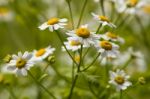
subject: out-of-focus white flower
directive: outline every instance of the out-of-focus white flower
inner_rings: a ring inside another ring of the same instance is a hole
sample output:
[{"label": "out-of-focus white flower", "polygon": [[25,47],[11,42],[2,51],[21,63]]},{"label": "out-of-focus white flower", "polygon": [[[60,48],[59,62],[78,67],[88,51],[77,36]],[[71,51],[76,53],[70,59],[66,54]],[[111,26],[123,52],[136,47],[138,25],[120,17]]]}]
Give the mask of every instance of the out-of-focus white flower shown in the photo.
[{"label": "out-of-focus white flower", "polygon": [[95,20],[96,20],[104,26],[106,25],[112,27],[112,28],[116,28],[116,26],[112,23],[111,22],[108,17],[104,16],[96,15],[95,13],[91,13]]},{"label": "out-of-focus white flower", "polygon": [[104,39],[107,40],[115,41],[116,43],[116,41],[122,44],[125,42],[124,39],[115,34],[111,32],[108,32],[100,36]]},{"label": "out-of-focus white flower", "polygon": [[55,50],[55,48],[51,48],[51,46],[46,47],[48,48],[44,48],[37,50],[33,51],[33,56],[32,60],[36,62],[39,62],[37,61],[41,62],[42,61],[52,54],[53,54],[53,53]]},{"label": "out-of-focus white flower", "polygon": [[27,75],[27,71],[34,65],[34,63],[31,59],[33,55],[30,53],[26,52],[23,54],[20,52],[18,52],[18,55],[12,55],[12,58],[9,63],[6,64],[8,72],[9,71],[13,71],[12,72],[17,74],[15,75],[21,75],[26,76]]},{"label": "out-of-focus white flower", "polygon": [[97,51],[101,53],[101,57],[104,58],[106,57],[111,58],[116,58],[116,57],[119,53],[118,49],[119,47],[119,46],[113,43],[106,40],[101,40],[103,41],[97,41],[95,45],[95,47],[99,50]]},{"label": "out-of-focus white flower", "polygon": [[[79,39],[75,37],[68,37],[68,39],[67,37],[68,41],[63,43],[65,44],[67,49],[69,50],[76,51],[80,49],[81,47],[81,41],[79,41]],[[66,50],[64,48],[63,46],[63,50]],[[84,44],[83,47],[86,47]]]},{"label": "out-of-focus white flower", "polygon": [[127,74],[122,70],[119,70],[119,69],[115,72],[111,71],[109,72],[110,74],[110,79],[109,83],[115,85],[117,90],[117,91],[122,90],[128,89],[126,88],[132,85],[132,83],[127,80],[131,77],[129,75],[125,75]]},{"label": "out-of-focus white flower", "polygon": [[118,12],[122,13],[123,12],[130,14],[134,14],[139,12],[138,11],[146,4],[146,1],[142,0],[117,0],[116,5],[116,9],[117,7]]},{"label": "out-of-focus white flower", "polygon": [[68,24],[65,23],[68,21],[66,18],[61,19],[57,18],[52,18],[50,19],[46,22],[42,24],[42,25],[38,27],[40,30],[46,30],[44,29],[49,28],[49,29],[52,33],[54,30],[57,30],[61,28],[65,28],[63,27]]},{"label": "out-of-focus white flower", "polygon": [[129,61],[131,62],[127,64],[129,65],[126,67],[126,68],[132,72],[130,73],[139,72],[145,72],[147,68],[146,65],[145,58],[144,60],[144,55],[139,51],[134,51],[133,48],[130,47],[128,50],[123,53],[119,54],[118,58],[114,60],[112,60],[112,64],[117,67],[119,66],[123,66],[122,65],[127,63]]},{"label": "out-of-focus white flower", "polygon": [[11,12],[8,8],[2,7],[0,7],[0,21],[8,21],[12,20],[14,15],[12,11]]},{"label": "out-of-focus white flower", "polygon": [[94,33],[96,32],[90,32],[89,28],[88,30],[88,25],[86,24],[87,25],[82,25],[82,26],[75,30],[70,31],[66,34],[77,39],[81,42],[82,45],[83,43],[83,46],[87,46],[94,45],[96,40],[97,40],[101,37],[97,34]]}]

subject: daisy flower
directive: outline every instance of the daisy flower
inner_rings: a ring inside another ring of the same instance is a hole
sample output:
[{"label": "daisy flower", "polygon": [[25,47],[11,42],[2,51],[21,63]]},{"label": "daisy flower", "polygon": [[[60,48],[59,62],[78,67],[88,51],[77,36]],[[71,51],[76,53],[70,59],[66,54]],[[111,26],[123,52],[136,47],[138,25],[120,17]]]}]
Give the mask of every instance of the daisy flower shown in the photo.
[{"label": "daisy flower", "polygon": [[145,1],[141,0],[118,0],[117,4],[116,2],[116,6],[118,10],[118,12],[120,12],[121,13],[125,11],[125,13],[134,14],[138,12],[140,8],[141,9],[145,4],[147,4]]},{"label": "daisy flower", "polygon": [[116,42],[116,41],[121,43],[122,44],[125,42],[124,39],[115,34],[111,32],[108,32],[100,36],[103,38],[103,39],[112,41]]},{"label": "daisy flower", "polygon": [[100,15],[96,15],[95,13],[91,13],[95,20],[96,20],[104,26],[106,25],[112,27],[112,28],[116,28],[116,26],[112,23],[111,22],[108,17]]},{"label": "daisy flower", "polygon": [[127,88],[127,87],[132,85],[132,83],[127,80],[131,77],[129,75],[125,75],[127,74],[122,70],[119,70],[119,69],[115,72],[111,71],[109,72],[110,74],[110,79],[109,83],[115,85],[117,90],[117,91],[122,90],[128,89]]},{"label": "daisy flower", "polygon": [[13,71],[12,72],[17,74],[15,75],[21,75],[26,76],[27,74],[27,70],[29,70],[34,64],[34,63],[32,60],[31,62],[32,54],[27,52],[26,51],[23,55],[21,52],[18,52],[18,55],[12,55],[12,59],[10,61],[6,66],[7,66],[7,70],[9,71]]},{"label": "daisy flower", "polygon": [[54,30],[58,30],[60,28],[64,28],[65,25],[67,25],[66,22],[69,21],[65,18],[61,19],[57,18],[52,18],[50,19],[46,22],[42,24],[42,25],[38,27],[40,30],[46,30],[44,29],[49,28],[49,29],[52,33]]},{"label": "daisy flower", "polygon": [[89,28],[88,30],[88,25],[86,24],[87,25],[82,25],[82,26],[75,30],[70,31],[66,34],[77,39],[81,42],[82,45],[83,43],[83,46],[87,46],[94,45],[96,40],[97,40],[101,37],[98,35],[94,33],[96,32],[90,32]]},{"label": "daisy flower", "polygon": [[[69,50],[76,51],[81,48],[81,41],[78,40],[80,39],[73,37],[68,37],[68,39],[67,37],[68,41],[63,43],[65,44],[67,49]],[[63,46],[63,50],[66,50],[64,48]],[[84,44],[83,47],[86,47]]]},{"label": "daisy flower", "polygon": [[14,15],[14,13],[7,8],[5,7],[0,7],[0,21],[11,21],[13,19]]},{"label": "daisy flower", "polygon": [[44,48],[37,50],[33,51],[33,56],[32,60],[34,61],[38,61],[36,62],[41,61],[45,59],[50,55],[53,54],[54,50],[55,52],[55,48],[51,48],[51,46],[46,47],[48,48]]},{"label": "daisy flower", "polygon": [[119,46],[111,42],[106,40],[101,40],[103,41],[97,41],[95,45],[95,47],[99,50],[97,51],[101,53],[101,57],[103,58],[107,57],[112,58],[116,58],[117,54],[118,56],[119,51],[118,50]]}]

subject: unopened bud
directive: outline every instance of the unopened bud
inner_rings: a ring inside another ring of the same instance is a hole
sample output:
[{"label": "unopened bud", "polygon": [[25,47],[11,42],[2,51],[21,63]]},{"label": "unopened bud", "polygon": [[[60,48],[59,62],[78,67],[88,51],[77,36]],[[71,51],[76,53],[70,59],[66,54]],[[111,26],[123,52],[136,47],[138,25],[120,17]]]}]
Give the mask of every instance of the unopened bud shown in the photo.
[{"label": "unopened bud", "polygon": [[55,56],[49,56],[48,58],[48,62],[51,64],[55,63]]},{"label": "unopened bud", "polygon": [[144,77],[139,77],[138,82],[142,85],[144,85],[146,82]]},{"label": "unopened bud", "polygon": [[12,58],[12,56],[8,54],[8,55],[5,56],[3,60],[5,63],[9,63]]}]

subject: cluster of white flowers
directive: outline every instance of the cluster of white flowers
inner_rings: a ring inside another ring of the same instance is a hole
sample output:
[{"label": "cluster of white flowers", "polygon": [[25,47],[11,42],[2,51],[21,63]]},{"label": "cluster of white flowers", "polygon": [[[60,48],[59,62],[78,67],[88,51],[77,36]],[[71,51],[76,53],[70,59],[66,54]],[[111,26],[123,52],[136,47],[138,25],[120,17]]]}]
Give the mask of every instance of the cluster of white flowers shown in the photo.
[{"label": "cluster of white flowers", "polygon": [[6,65],[6,67],[8,71],[17,74],[15,75],[19,75],[26,76],[27,75],[27,71],[33,66],[37,63],[40,62],[41,62],[49,56],[52,55],[55,49],[50,47],[49,45],[47,48],[43,48],[37,51],[36,50],[32,52],[27,52],[27,51],[24,53],[18,52],[18,55],[13,55],[11,56],[9,61]]}]

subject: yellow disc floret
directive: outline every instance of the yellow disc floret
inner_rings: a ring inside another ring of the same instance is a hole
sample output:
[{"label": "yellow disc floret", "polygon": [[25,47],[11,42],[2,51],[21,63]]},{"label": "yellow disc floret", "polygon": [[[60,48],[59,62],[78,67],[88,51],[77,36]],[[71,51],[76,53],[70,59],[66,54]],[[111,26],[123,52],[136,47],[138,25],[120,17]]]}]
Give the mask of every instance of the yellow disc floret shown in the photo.
[{"label": "yellow disc floret", "polygon": [[101,47],[106,50],[112,50],[112,44],[108,41],[101,41],[100,44]]},{"label": "yellow disc floret", "polygon": [[116,83],[121,85],[122,84],[125,82],[124,77],[120,76],[116,76],[118,77],[115,77],[115,81]]},{"label": "yellow disc floret", "polygon": [[81,44],[80,42],[75,40],[71,40],[70,43],[71,46],[77,46]]},{"label": "yellow disc floret", "polygon": [[113,39],[117,39],[117,35],[113,34],[115,33],[108,32],[105,34],[109,37]]},{"label": "yellow disc floret", "polygon": [[37,56],[35,57],[43,56],[41,55],[45,54],[46,50],[44,48],[39,50],[38,50],[35,55]]},{"label": "yellow disc floret", "polygon": [[137,5],[138,1],[139,0],[128,0],[127,2],[127,6],[130,7],[135,7]]},{"label": "yellow disc floret", "polygon": [[47,24],[49,25],[53,25],[58,23],[59,21],[59,19],[57,18],[52,18],[48,20]]},{"label": "yellow disc floret", "polygon": [[147,5],[143,7],[143,11],[146,13],[150,13],[150,5]]},{"label": "yellow disc floret", "polygon": [[6,15],[9,11],[7,8],[1,7],[0,8],[0,15]]},{"label": "yellow disc floret", "polygon": [[24,67],[25,67],[26,63],[26,60],[21,58],[19,58],[16,62],[16,67],[20,69]]},{"label": "yellow disc floret", "polygon": [[88,38],[90,35],[90,31],[86,28],[80,28],[76,30],[76,35],[78,35],[80,37],[84,38]]},{"label": "yellow disc floret", "polygon": [[110,22],[109,18],[105,16],[99,16],[99,19],[102,21]]}]

